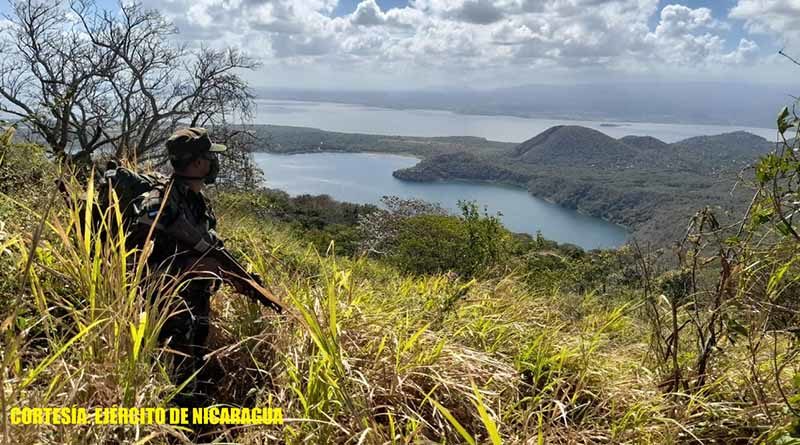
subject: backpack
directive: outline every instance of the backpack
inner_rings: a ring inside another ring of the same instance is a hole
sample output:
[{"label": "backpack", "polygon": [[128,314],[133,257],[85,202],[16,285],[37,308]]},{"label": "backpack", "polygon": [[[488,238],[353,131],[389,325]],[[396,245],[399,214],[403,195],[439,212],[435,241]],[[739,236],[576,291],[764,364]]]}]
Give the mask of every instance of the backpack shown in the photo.
[{"label": "backpack", "polygon": [[122,222],[125,229],[129,229],[131,225],[135,221],[145,195],[157,188],[166,186],[169,181],[168,177],[158,173],[139,173],[127,168],[119,166],[114,161],[110,161],[102,178],[98,183],[98,210],[103,214],[111,205],[110,188],[116,193],[122,217]]}]

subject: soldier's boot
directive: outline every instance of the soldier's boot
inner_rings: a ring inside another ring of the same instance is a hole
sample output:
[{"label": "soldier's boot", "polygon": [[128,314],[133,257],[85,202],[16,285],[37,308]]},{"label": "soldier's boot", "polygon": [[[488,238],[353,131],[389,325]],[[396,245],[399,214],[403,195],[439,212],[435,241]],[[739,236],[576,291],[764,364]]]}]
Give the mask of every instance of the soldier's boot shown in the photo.
[{"label": "soldier's boot", "polygon": [[183,303],[177,312],[170,317],[163,326],[159,336],[161,340],[166,342],[165,346],[170,350],[169,361],[170,376],[173,384],[182,388],[173,400],[180,407],[195,407],[204,406],[207,402],[206,389],[207,385],[202,384],[200,375],[204,364],[205,342],[208,335],[208,295],[190,293],[183,297]]},{"label": "soldier's boot", "polygon": [[211,294],[203,282],[192,282],[186,289],[185,301],[189,309],[187,320],[187,334],[184,338],[185,342],[181,347],[185,355],[179,365],[176,384],[191,379],[181,392],[180,399],[175,401],[182,406],[193,407],[206,406],[210,400],[208,393],[210,386],[205,380],[202,371],[206,364],[205,357],[207,350],[206,343],[209,332],[209,322],[210,300]]}]

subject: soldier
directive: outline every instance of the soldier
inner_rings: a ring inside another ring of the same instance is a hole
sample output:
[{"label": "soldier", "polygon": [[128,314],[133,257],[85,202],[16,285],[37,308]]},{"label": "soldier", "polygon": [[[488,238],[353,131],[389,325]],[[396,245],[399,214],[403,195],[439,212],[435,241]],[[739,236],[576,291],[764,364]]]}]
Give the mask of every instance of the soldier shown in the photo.
[{"label": "soldier", "polygon": [[[219,169],[218,153],[225,151],[226,146],[212,143],[206,130],[202,128],[185,128],[177,131],[167,140],[166,147],[174,172],[172,177],[143,194],[134,211],[136,219],[131,235],[134,244],[141,248],[155,225],[152,237],[154,245],[147,262],[151,271],[159,271],[162,278],[166,274],[179,284],[180,305],[161,328],[160,338],[172,350],[177,351],[173,356],[173,380],[176,385],[183,383],[203,367],[209,328],[210,298],[220,285],[221,264],[213,262],[210,252],[220,250],[222,243],[215,231],[217,221],[208,199],[203,193],[204,185],[214,183]],[[205,397],[202,383],[195,376],[175,400],[181,406],[197,406],[203,404]],[[240,292],[248,293],[246,288]]]}]

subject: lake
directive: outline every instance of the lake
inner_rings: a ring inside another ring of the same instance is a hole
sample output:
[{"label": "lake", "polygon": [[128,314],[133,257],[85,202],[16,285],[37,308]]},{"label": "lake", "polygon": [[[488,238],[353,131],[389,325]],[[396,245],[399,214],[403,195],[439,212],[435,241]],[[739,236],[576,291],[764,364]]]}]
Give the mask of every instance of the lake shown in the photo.
[{"label": "lake", "polygon": [[[476,201],[492,213],[501,212],[503,223],[512,231],[534,234],[539,230],[548,239],[575,244],[587,249],[617,247],[626,241],[627,232],[619,226],[534,198],[522,189],[482,183],[414,183],[397,180],[391,175],[393,171],[415,165],[417,158],[379,154],[325,153],[282,155],[257,153],[256,160],[265,173],[267,186],[283,190],[294,196],[301,194],[327,194],[340,201],[377,204],[383,195],[395,195],[406,198],[415,197],[442,204],[446,208],[455,211],[459,199]],[[668,143],[694,136],[709,135],[744,130],[774,141],[775,130],[761,128],[622,122],[607,121],[603,122],[524,118],[505,116],[462,115],[447,111],[386,109],[358,105],[261,99],[257,101],[255,123],[265,124],[310,127],[339,132],[430,137],[439,136],[475,136],[505,142],[522,142],[555,125],[580,125],[596,129],[617,138],[627,135],[653,136]]]},{"label": "lake", "polygon": [[346,104],[292,101],[264,100],[257,100],[255,123],[264,124],[309,127],[338,132],[430,137],[443,136],[475,136],[503,142],[522,142],[555,125],[579,125],[595,129],[616,138],[628,135],[653,136],[668,143],[695,136],[711,135],[743,130],[753,133],[774,141],[776,137],[776,129],[709,125],[693,125],[606,121],[581,121],[498,116],[464,115],[447,111],[429,110],[411,110],[389,109]]},{"label": "lake", "polygon": [[427,201],[440,203],[444,207],[456,213],[458,199],[477,201],[481,207],[486,206],[491,214],[500,213],[504,225],[512,231],[534,234],[539,230],[548,239],[564,243],[572,243],[587,249],[617,247],[626,241],[627,232],[621,227],[535,198],[522,189],[492,184],[457,182],[445,183],[420,183],[400,181],[391,175],[394,170],[410,167],[418,162],[416,158],[386,154],[346,153],[318,153],[287,155],[256,153],[255,158],[258,165],[264,170],[266,186],[283,190],[294,196],[302,194],[327,194],[340,201],[377,204],[383,195],[394,195],[406,198],[416,197]]}]

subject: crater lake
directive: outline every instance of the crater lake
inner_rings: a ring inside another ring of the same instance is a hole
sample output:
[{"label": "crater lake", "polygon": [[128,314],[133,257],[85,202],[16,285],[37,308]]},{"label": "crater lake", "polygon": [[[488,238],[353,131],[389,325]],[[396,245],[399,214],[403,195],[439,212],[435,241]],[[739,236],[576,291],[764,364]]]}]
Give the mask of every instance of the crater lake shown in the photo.
[{"label": "crater lake", "polygon": [[384,154],[348,153],[315,153],[284,155],[259,152],[254,154],[257,164],[264,172],[265,186],[282,190],[293,196],[305,194],[326,194],[337,200],[346,202],[378,204],[382,196],[393,195],[405,198],[418,198],[431,202],[437,202],[450,211],[457,214],[459,200],[476,201],[482,210],[485,206],[490,214],[500,213],[503,224],[511,231],[533,234],[540,230],[544,237],[562,243],[572,243],[585,249],[617,247],[625,242],[628,232],[620,226],[536,198],[520,188],[487,183],[455,182],[422,183],[401,181],[392,176],[393,171],[415,165],[419,160],[412,157]]},{"label": "crater lake", "polygon": [[[384,154],[346,153],[316,153],[285,155],[257,152],[254,157],[265,174],[265,186],[285,191],[293,196],[304,194],[326,194],[339,201],[378,204],[383,195],[394,195],[406,198],[414,197],[437,203],[456,213],[458,200],[473,200],[493,214],[499,212],[504,225],[512,231],[534,234],[539,230],[546,238],[563,243],[571,243],[586,249],[618,247],[626,241],[628,233],[623,227],[535,198],[523,189],[495,184],[458,182],[438,183],[421,183],[400,181],[392,176],[393,171],[415,165],[419,160],[412,157]],[[616,138],[628,135],[653,136],[668,143],[695,136],[710,135],[743,130],[771,139],[775,138],[775,129],[710,125],[692,125],[637,122],[578,121],[501,116],[465,115],[441,110],[389,109],[350,104],[258,99],[254,123],[306,127],[349,133],[413,136],[475,136],[503,142],[521,142],[554,125],[579,125],[593,128]]]}]

